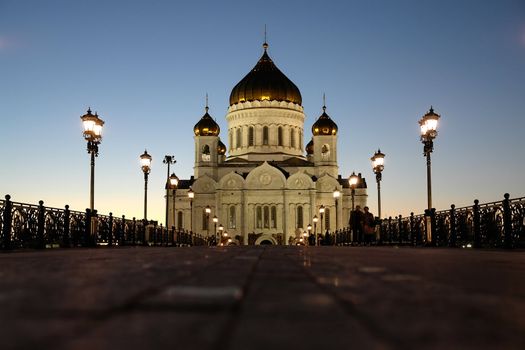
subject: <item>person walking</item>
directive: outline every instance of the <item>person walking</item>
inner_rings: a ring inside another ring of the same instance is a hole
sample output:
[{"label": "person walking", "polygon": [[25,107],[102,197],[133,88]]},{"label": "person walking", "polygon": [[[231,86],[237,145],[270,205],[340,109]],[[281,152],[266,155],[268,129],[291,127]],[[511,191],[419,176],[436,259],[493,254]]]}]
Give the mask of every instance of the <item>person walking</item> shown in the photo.
[{"label": "person walking", "polygon": [[365,243],[369,244],[370,243],[374,240],[375,234],[375,220],[373,214],[369,211],[369,207],[365,206],[364,208],[363,219],[363,229],[364,239]]}]

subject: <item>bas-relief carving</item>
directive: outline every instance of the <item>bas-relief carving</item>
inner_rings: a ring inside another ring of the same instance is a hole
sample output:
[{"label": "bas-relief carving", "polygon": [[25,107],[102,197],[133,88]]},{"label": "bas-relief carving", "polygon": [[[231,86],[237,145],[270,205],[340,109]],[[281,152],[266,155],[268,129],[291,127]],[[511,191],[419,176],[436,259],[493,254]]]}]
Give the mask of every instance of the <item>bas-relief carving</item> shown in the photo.
[{"label": "bas-relief carving", "polygon": [[267,186],[268,185],[272,182],[272,177],[269,173],[265,172],[260,175],[259,178],[260,183]]}]

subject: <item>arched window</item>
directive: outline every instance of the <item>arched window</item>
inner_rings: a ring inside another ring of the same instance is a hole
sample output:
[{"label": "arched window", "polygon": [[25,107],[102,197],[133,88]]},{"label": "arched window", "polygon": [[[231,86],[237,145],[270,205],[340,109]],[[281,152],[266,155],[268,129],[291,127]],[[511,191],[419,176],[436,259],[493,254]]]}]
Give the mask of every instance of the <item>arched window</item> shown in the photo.
[{"label": "arched window", "polygon": [[205,208],[203,208],[202,211],[202,230],[208,230],[209,228],[209,217],[206,213]]},{"label": "arched window", "polygon": [[233,148],[233,144],[234,146],[233,139],[233,133],[230,129],[229,134],[229,140],[230,152]]},{"label": "arched window", "polygon": [[264,217],[264,228],[268,228],[270,227],[269,222],[269,208],[268,206],[264,206],[264,213],[263,211]]},{"label": "arched window", "polygon": [[303,228],[303,208],[302,206],[298,206],[296,212],[296,228]]},{"label": "arched window", "polygon": [[323,159],[328,159],[328,158],[330,154],[330,149],[328,145],[326,143],[324,146],[323,144],[321,151],[321,155]]},{"label": "arched window", "polygon": [[329,230],[331,229],[330,222],[330,210],[329,208],[325,208],[324,218],[325,222],[325,230]]},{"label": "arched window", "polygon": [[242,137],[241,130],[239,127],[236,131],[236,147],[239,148],[240,148],[242,143],[241,142],[242,140],[241,139]]},{"label": "arched window", "polygon": [[205,161],[210,161],[210,149],[209,145],[204,145],[202,148],[202,160]]},{"label": "arched window", "polygon": [[249,127],[248,134],[248,146],[254,146],[254,129],[253,127]]},{"label": "arched window", "polygon": [[295,131],[296,130],[292,129],[290,131],[290,146],[291,148],[295,148]]},{"label": "arched window", "polygon": [[267,126],[264,126],[263,129],[263,145],[268,145],[269,143],[269,130]]},{"label": "arched window", "polygon": [[278,129],[278,146],[283,146],[283,130],[281,126],[279,126]]},{"label": "arched window", "polygon": [[271,209],[271,223],[270,221],[271,228],[277,228],[277,219],[276,206],[272,206]]},{"label": "arched window", "polygon": [[183,227],[183,213],[182,211],[178,211],[177,214],[177,223],[176,227],[179,229],[182,229]]},{"label": "arched window", "polygon": [[234,206],[230,206],[229,210],[228,221],[228,228],[233,229],[237,228],[236,227],[236,207]]},{"label": "arched window", "polygon": [[299,143],[300,150],[303,150],[303,136],[302,131],[299,131],[299,139],[298,143]]},{"label": "arched window", "polygon": [[259,206],[257,206],[256,209],[256,227],[258,228],[262,228],[262,208]]}]

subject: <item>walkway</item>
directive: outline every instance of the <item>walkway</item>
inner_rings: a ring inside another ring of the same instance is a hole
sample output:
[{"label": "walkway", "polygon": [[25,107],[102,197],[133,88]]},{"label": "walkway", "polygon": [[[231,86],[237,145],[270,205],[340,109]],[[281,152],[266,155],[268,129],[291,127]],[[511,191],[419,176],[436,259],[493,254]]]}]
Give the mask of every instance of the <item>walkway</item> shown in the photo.
[{"label": "walkway", "polygon": [[132,248],[56,250],[4,253],[0,254],[0,349],[9,349],[286,349],[525,349],[525,252],[482,251],[420,248],[387,248],[295,247],[256,247]]}]

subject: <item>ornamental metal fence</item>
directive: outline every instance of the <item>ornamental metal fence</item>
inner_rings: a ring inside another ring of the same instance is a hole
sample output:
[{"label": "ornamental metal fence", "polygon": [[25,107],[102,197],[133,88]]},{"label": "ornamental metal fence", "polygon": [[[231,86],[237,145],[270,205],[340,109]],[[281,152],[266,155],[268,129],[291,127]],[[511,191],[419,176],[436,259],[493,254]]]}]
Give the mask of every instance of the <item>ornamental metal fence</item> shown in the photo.
[{"label": "ornamental metal fence", "polygon": [[172,228],[168,229],[154,221],[148,221],[124,218],[126,216],[116,217],[111,213],[107,215],[101,215],[88,209],[84,212],[70,210],[67,204],[64,209],[45,207],[43,200],[37,205],[15,202],[11,201],[11,197],[7,194],[4,200],[0,200],[0,250],[6,250],[28,248],[39,249],[65,247],[125,246],[130,245],[157,246],[182,246],[205,245],[209,242],[202,236],[185,230]]},{"label": "ornamental metal fence", "polygon": [[414,215],[414,213],[407,217],[400,216],[376,220],[375,232],[371,234],[364,233],[363,227],[346,228],[335,233],[336,244],[342,245],[365,244],[435,246],[486,248],[525,248],[525,197],[510,199],[509,194],[505,194],[502,201],[479,204],[478,200],[473,201],[475,205],[459,208],[452,204],[450,209],[441,211],[427,210],[424,214]]}]

